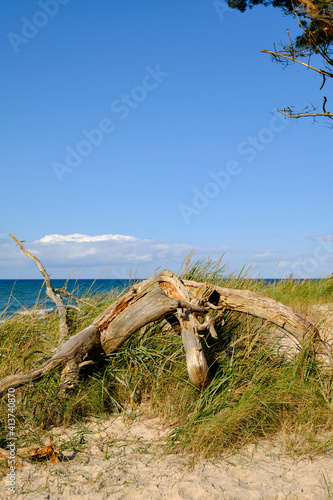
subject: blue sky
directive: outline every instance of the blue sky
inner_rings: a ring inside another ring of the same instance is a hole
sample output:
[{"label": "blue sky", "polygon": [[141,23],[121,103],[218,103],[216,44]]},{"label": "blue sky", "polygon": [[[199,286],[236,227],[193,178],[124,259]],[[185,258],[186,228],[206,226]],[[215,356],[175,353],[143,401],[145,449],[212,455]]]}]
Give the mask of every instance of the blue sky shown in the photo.
[{"label": "blue sky", "polygon": [[320,92],[321,78],[308,70],[294,66],[283,69],[259,51],[286,39],[286,28],[298,34],[296,22],[276,9],[259,7],[244,14],[226,8],[218,11],[216,2],[192,0],[99,1],[75,0],[2,0],[0,7],[0,49],[2,65],[1,146],[0,278],[39,278],[38,270],[20,251],[7,235],[12,232],[36,253],[54,277],[65,277],[78,266],[83,278],[93,278],[109,266],[103,277],[125,278],[138,267],[138,276],[148,276],[159,266],[176,270],[192,248],[198,258],[217,258],[223,251],[232,271],[251,264],[253,276],[272,277],[279,260],[277,275],[318,276],[331,274],[333,261],[332,200],[332,131],[322,121],[314,125],[310,119],[292,121],[272,113],[290,104],[301,110],[310,100],[321,107],[322,96],[333,97],[328,83]]}]

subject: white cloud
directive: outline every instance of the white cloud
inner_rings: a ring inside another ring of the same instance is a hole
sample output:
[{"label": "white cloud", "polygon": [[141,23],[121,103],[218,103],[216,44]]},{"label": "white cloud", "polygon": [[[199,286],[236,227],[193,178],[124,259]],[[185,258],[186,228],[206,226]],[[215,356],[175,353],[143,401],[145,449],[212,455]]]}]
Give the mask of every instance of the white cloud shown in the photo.
[{"label": "white cloud", "polygon": [[39,240],[32,242],[29,246],[32,252],[38,251],[42,255],[45,262],[51,262],[55,265],[70,266],[76,265],[83,266],[94,266],[98,265],[105,266],[117,264],[129,264],[133,265],[143,262],[152,262],[155,260],[168,258],[173,259],[178,258],[181,254],[186,255],[192,248],[188,245],[184,244],[161,242],[153,240],[141,239],[131,236],[115,234],[117,235],[108,234],[104,235],[92,236],[81,234],[62,235],[56,234],[53,234],[45,236]]},{"label": "white cloud", "polygon": [[[148,277],[157,269],[169,268],[176,273],[185,258],[191,251],[195,250],[193,260],[210,258],[216,260],[224,253],[223,263],[230,263],[229,271],[238,271],[244,266],[251,266],[250,275],[266,277],[270,277],[274,275],[279,256],[283,255],[284,259],[279,265],[282,274],[289,273],[294,270],[298,274],[307,274],[307,272],[296,268],[305,263],[308,267],[313,263],[304,259],[307,257],[299,255],[295,256],[286,255],[276,249],[259,248],[249,249],[234,248],[226,246],[194,246],[190,244],[140,238],[128,235],[111,234],[93,235],[76,233],[68,235],[54,234],[45,235],[41,239],[24,243],[25,247],[39,258],[48,272],[55,273],[54,277],[66,278],[74,269],[79,268],[83,278],[95,278],[106,269],[110,269],[102,275],[106,278],[128,278],[131,271],[133,276],[137,268],[137,277]],[[41,278],[39,271],[33,262],[26,256],[20,250],[10,238],[0,239],[0,278]],[[323,254],[327,265],[328,258],[327,252]],[[319,267],[313,271],[321,271]]]},{"label": "white cloud", "polygon": [[[174,270],[179,268],[180,264],[193,248],[193,245],[144,239],[126,235],[110,234],[93,236],[76,233],[68,235],[53,234],[47,235],[38,240],[24,243],[25,247],[39,258],[48,272],[58,271],[62,273],[64,277],[75,268],[81,268],[93,278],[104,269],[110,267],[112,275],[104,277],[118,277],[127,278],[131,269],[135,270],[138,266],[138,275],[142,276],[153,273],[158,266],[169,267]],[[0,259],[1,277],[15,277],[31,275],[33,272],[33,277],[39,277],[37,267],[20,250],[11,240],[3,239],[0,242]],[[201,256],[216,258],[229,247],[195,247],[197,259]]]},{"label": "white cloud", "polygon": [[307,239],[311,241],[333,241],[333,236],[332,234],[320,235],[311,235],[311,234],[305,237],[305,239]]},{"label": "white cloud", "polygon": [[268,259],[274,257],[275,254],[273,250],[265,250],[265,251],[261,253],[257,253],[254,255],[254,259]]},{"label": "white cloud", "polygon": [[109,234],[94,236],[90,236],[76,233],[71,235],[65,235],[53,234],[45,236],[38,241],[45,243],[73,242],[79,243],[86,242],[95,242],[115,240],[116,241],[134,241],[139,240],[133,236],[119,235],[120,234],[113,235]]},{"label": "white cloud", "polygon": [[327,276],[332,273],[333,265],[333,238],[326,237],[319,237],[311,238],[309,237],[305,238],[317,243],[313,245],[311,250],[305,253],[298,253],[282,260],[280,263],[280,267],[291,273],[291,272],[297,277],[306,277],[310,278]]}]

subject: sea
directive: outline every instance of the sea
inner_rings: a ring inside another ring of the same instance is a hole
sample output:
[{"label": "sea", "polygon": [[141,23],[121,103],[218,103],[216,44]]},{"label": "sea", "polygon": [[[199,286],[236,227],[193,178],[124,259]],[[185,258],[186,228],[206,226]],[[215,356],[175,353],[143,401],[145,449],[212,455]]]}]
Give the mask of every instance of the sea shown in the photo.
[{"label": "sea", "polygon": [[[19,279],[15,280],[9,279],[0,279],[0,321],[16,313],[23,312],[32,308],[37,305],[38,308],[47,310],[48,312],[55,309],[55,304],[45,295],[45,285],[43,279]],[[75,296],[80,297],[86,292],[93,293],[113,294],[116,289],[120,291],[133,284],[133,280],[131,281],[124,279],[100,279],[94,280],[84,279],[70,280],[52,279],[52,286],[54,289],[59,288],[63,288],[65,284],[68,292],[74,293]]]},{"label": "sea", "polygon": [[[36,306],[40,309],[50,312],[55,309],[55,304],[45,295],[45,285],[43,279],[0,279],[0,322],[14,314],[24,312]],[[66,283],[66,290],[72,293],[77,297],[81,297],[85,292],[94,293],[112,294],[117,290],[122,291],[135,283],[133,280],[123,279],[78,279],[74,280],[56,279],[52,279],[52,285],[54,289],[59,288],[63,288]],[[280,279],[261,279],[266,284],[270,284],[276,281],[280,281]]]}]

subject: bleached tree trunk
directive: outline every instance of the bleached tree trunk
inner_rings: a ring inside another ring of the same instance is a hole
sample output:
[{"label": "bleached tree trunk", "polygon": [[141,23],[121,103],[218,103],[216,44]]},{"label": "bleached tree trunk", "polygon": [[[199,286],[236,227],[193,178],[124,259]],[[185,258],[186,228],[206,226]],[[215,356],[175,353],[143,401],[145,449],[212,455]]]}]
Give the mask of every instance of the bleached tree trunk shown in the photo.
[{"label": "bleached tree trunk", "polygon": [[[134,286],[94,320],[92,324],[71,338],[60,347],[50,359],[34,370],[9,376],[0,381],[0,395],[6,393],[9,387],[19,387],[39,378],[55,369],[62,369],[63,387],[74,388],[82,366],[93,363],[96,356],[101,353],[108,354],[114,352],[129,338],[144,326],[167,317],[174,313],[178,314],[182,338],[186,355],[187,366],[190,380],[198,388],[204,387],[209,381],[208,368],[201,344],[201,331],[205,328],[216,338],[214,323],[217,320],[210,315],[211,311],[220,311],[219,318],[225,310],[235,311],[262,319],[267,323],[284,330],[297,339],[302,346],[311,339],[318,345],[318,352],[326,364],[332,364],[331,353],[321,340],[318,332],[312,323],[290,308],[272,299],[266,298],[250,291],[225,288],[205,283],[182,280],[167,269],[157,275]],[[205,323],[200,323],[197,318],[205,315]]]}]

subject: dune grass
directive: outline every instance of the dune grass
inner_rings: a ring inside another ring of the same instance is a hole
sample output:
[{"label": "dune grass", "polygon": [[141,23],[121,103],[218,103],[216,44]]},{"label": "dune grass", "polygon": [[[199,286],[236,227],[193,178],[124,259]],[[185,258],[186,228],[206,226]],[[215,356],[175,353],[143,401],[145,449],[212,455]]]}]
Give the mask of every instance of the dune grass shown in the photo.
[{"label": "dune grass", "polygon": [[[270,439],[277,435],[283,439],[287,451],[310,456],[316,453],[332,450],[333,412],[333,394],[332,375],[317,364],[310,344],[292,357],[283,357],[265,342],[270,330],[261,321],[234,313],[227,313],[224,326],[218,331],[218,341],[207,340],[209,347],[203,342],[210,368],[211,382],[205,389],[200,391],[189,382],[181,339],[165,321],[146,327],[131,338],[115,353],[98,359],[95,365],[87,369],[79,387],[70,398],[59,395],[59,373],[49,374],[42,380],[16,390],[17,407],[16,416],[19,444],[23,446],[37,442],[51,427],[81,422],[90,417],[104,417],[111,413],[137,414],[144,411],[164,419],[173,429],[169,437],[170,450],[186,450],[196,455],[211,456],[255,442],[262,438]],[[201,281],[208,281],[221,286],[248,289],[280,301],[305,314],[313,306],[333,302],[333,279],[329,278],[315,281],[302,281],[291,278],[268,285],[261,281],[248,279],[245,271],[239,275],[230,274],[227,267],[208,261],[187,266],[183,274],[183,278]],[[0,379],[21,370],[28,370],[47,357],[58,341],[58,324],[56,315],[52,314],[44,319],[38,319],[32,315],[12,319],[0,325]],[[71,318],[73,335],[90,324],[94,318],[119,296],[119,292],[86,296],[79,312],[73,311]],[[6,426],[7,414],[6,397],[0,403],[0,445],[5,446],[7,433]]]}]

